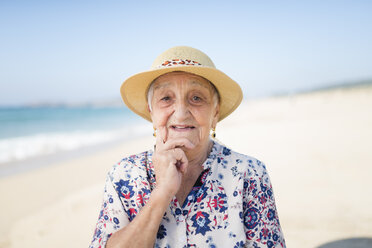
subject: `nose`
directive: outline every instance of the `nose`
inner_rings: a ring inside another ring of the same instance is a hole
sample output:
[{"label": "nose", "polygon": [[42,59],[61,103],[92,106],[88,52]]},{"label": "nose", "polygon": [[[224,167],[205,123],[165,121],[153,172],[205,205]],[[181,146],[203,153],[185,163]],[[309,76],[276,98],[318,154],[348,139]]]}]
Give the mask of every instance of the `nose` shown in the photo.
[{"label": "nose", "polygon": [[186,120],[190,115],[190,111],[188,102],[184,100],[178,100],[174,106],[174,112],[173,114],[176,120],[179,122]]}]

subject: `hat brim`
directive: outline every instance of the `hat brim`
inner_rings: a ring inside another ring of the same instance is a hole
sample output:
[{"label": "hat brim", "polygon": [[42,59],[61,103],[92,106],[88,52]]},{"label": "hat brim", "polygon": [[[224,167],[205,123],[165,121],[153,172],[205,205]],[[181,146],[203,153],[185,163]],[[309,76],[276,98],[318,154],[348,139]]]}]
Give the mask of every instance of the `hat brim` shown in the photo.
[{"label": "hat brim", "polygon": [[243,95],[240,86],[233,80],[220,70],[208,67],[196,66],[173,66],[168,68],[161,68],[139,73],[132,76],[123,82],[120,89],[121,95],[124,102],[131,110],[145,119],[152,122],[150,114],[147,105],[147,91],[150,84],[158,77],[164,74],[175,71],[182,71],[191,73],[205,78],[212,82],[220,94],[220,104],[219,121],[220,121],[230,114],[238,107],[242,100]]}]

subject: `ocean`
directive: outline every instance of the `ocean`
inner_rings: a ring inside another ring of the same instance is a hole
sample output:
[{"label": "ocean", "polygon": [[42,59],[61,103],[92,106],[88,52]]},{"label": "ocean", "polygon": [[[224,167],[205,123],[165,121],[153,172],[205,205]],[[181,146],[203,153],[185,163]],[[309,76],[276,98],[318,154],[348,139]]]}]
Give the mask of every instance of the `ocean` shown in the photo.
[{"label": "ocean", "polygon": [[1,170],[10,166],[15,163],[18,164],[38,157],[49,156],[54,154],[86,148],[104,144],[122,141],[145,135],[151,135],[151,124],[147,123],[128,109],[124,107],[14,107],[4,108],[0,108],[0,175],[2,174]]}]

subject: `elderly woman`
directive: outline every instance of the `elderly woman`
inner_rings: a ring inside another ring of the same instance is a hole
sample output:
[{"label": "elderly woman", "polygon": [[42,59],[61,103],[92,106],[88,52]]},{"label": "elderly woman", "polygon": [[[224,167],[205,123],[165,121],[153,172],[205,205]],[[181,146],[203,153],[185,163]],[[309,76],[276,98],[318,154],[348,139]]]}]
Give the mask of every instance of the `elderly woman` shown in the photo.
[{"label": "elderly woman", "polygon": [[214,140],[216,124],[236,109],[241,102],[242,94],[239,85],[222,72],[216,69],[209,57],[200,51],[189,47],[175,47],[166,51],[157,58],[149,71],[137,74],[126,80],[121,87],[122,98],[130,109],[144,118],[152,122],[156,139],[154,149],[122,159],[108,174],[104,194],[104,199],[91,247],[276,247],[286,247],[279,222],[272,187],[264,164],[255,158],[237,153]]}]

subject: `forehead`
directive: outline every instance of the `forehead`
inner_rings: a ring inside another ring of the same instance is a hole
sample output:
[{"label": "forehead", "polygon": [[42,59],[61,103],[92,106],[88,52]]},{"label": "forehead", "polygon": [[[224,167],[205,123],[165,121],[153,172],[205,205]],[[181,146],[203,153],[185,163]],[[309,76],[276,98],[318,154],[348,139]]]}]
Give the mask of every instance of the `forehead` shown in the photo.
[{"label": "forehead", "polygon": [[209,81],[204,78],[197,75],[185,72],[172,72],[165,74],[158,77],[154,82],[154,91],[155,89],[164,88],[169,88],[174,87],[181,83],[183,84],[187,84],[189,86],[201,87],[210,90],[211,88]]}]

